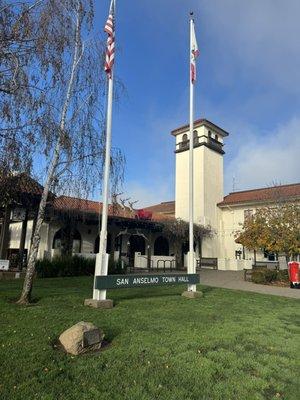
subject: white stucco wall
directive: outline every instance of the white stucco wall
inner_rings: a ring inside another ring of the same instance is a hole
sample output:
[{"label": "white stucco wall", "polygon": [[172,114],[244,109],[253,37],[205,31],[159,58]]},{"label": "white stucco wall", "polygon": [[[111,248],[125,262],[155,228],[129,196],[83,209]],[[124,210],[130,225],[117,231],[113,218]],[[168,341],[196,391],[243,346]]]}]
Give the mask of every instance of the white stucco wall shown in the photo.
[{"label": "white stucco wall", "polygon": [[[235,242],[235,233],[241,230],[244,222],[244,214],[245,210],[253,210],[255,213],[255,205],[244,204],[246,205],[232,206],[222,207],[220,217],[219,244],[219,248],[218,257],[221,259],[231,259],[235,260],[235,251],[243,251],[243,246]],[[245,259],[254,261],[254,252],[250,250],[244,249]],[[256,251],[256,261],[262,261],[266,260],[262,251]]]},{"label": "white stucco wall", "polygon": [[[217,257],[219,250],[219,241],[218,237],[220,216],[221,212],[217,205],[223,198],[223,155],[203,145],[194,148],[194,221],[205,226],[210,225],[215,233],[212,238],[204,240],[202,244],[202,257]],[[188,221],[189,217],[189,190],[188,181],[189,177],[188,173],[189,163],[189,150],[176,153],[175,204],[175,217]],[[204,126],[197,128],[199,143],[207,143],[209,129]],[[182,141],[182,137],[185,132],[189,136],[189,132],[186,131],[176,136],[176,149],[179,149],[178,144]],[[219,142],[223,142],[222,136],[218,135]],[[215,133],[211,132],[213,138]]]}]

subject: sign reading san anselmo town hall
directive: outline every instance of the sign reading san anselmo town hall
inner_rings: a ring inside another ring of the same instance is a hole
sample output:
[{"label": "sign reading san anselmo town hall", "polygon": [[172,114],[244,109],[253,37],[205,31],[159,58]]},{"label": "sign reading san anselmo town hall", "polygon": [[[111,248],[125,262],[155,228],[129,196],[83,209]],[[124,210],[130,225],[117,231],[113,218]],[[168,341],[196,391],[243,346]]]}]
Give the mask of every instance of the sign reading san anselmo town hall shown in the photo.
[{"label": "sign reading san anselmo town hall", "polygon": [[95,288],[99,290],[107,289],[122,288],[129,288],[149,286],[173,285],[176,284],[196,284],[200,282],[199,275],[197,274],[169,274],[165,275],[161,274],[153,274],[149,275],[116,275],[100,276],[96,276],[96,284]]}]

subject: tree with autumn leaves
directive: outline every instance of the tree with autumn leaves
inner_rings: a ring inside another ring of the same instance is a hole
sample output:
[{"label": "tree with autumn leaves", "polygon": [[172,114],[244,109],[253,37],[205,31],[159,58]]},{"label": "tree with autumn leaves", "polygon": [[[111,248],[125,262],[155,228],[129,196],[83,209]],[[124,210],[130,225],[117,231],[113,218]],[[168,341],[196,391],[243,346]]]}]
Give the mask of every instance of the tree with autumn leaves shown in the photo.
[{"label": "tree with autumn leaves", "polygon": [[247,249],[256,251],[262,249],[279,254],[285,254],[287,258],[291,259],[296,255],[300,253],[300,204],[283,202],[269,206],[258,208],[254,214],[246,218],[241,230],[235,233],[235,238],[236,242],[241,244]]}]

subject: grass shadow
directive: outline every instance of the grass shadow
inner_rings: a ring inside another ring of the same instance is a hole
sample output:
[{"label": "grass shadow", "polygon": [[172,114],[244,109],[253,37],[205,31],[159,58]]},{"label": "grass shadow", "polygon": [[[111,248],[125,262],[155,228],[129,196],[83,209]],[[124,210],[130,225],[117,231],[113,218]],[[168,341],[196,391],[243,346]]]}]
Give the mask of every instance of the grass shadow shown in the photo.
[{"label": "grass shadow", "polygon": [[32,298],[29,304],[18,304],[19,297],[8,297],[7,299],[6,297],[6,302],[10,304],[13,304],[20,307],[30,307],[37,306],[38,304],[42,299],[42,297],[36,297]]},{"label": "grass shadow", "polygon": [[123,301],[126,300],[144,299],[151,298],[157,298],[170,297],[179,296],[182,294],[177,292],[171,293],[164,293],[163,295],[156,292],[151,292],[147,291],[147,293],[140,291],[136,293],[127,293],[123,295],[119,295],[116,297],[112,296],[114,301],[114,304],[117,305]]},{"label": "grass shadow", "polygon": [[[125,289],[123,293],[119,292],[116,296],[110,296],[114,299],[114,304],[117,305],[121,302],[125,300],[143,299],[150,298],[165,298],[177,296],[181,298],[181,294],[186,290],[186,285],[182,285],[178,286],[165,286],[166,292],[162,294],[162,287],[148,288]],[[197,289],[202,291],[204,295],[214,292],[218,290],[218,288],[207,286],[202,286]]]},{"label": "grass shadow", "polygon": [[[94,356],[105,351],[109,349],[113,346],[112,340],[103,340],[99,349],[87,349],[81,353],[75,356],[78,357],[87,357]],[[68,356],[73,356],[72,354],[67,352],[60,342],[58,338],[54,338],[50,343],[50,345],[54,351],[57,351]]]}]

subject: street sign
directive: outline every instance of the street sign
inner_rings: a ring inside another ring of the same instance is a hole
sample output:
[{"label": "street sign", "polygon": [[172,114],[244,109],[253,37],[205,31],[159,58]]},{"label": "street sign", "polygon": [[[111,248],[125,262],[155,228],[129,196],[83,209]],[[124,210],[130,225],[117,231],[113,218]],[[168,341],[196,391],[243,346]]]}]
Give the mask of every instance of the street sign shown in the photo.
[{"label": "street sign", "polygon": [[128,288],[140,287],[153,286],[170,285],[183,284],[196,284],[200,282],[199,274],[151,274],[143,275],[139,274],[137,275],[118,275],[96,276],[96,283],[95,288],[99,290],[107,289]]}]

